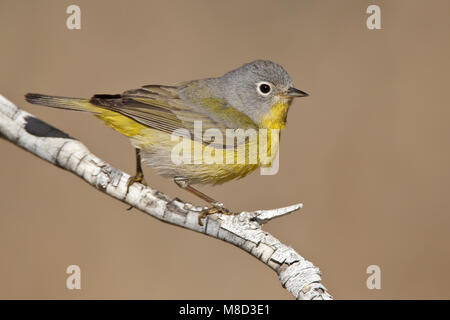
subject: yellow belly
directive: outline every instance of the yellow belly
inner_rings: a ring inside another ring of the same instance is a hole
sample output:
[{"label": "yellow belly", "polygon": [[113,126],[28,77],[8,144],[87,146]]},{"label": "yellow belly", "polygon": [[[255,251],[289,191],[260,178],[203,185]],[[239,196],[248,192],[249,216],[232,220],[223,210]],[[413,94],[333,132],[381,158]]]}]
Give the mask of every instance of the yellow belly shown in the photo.
[{"label": "yellow belly", "polygon": [[[272,160],[278,148],[278,142],[269,146],[269,152],[263,160],[259,155],[259,151],[255,145],[258,141],[250,141],[246,144],[233,149],[217,149],[210,146],[206,146],[199,142],[187,139],[183,142],[182,138],[174,141],[171,135],[157,130],[147,128],[139,135],[132,137],[133,144],[143,150],[143,157],[145,162],[151,166],[161,175],[172,178],[178,176],[188,178],[192,183],[209,184],[220,184],[235,179],[244,177],[261,166],[270,166]],[[180,153],[177,153],[186,142],[189,147],[184,146]],[[256,156],[250,156],[256,149]],[[188,155],[185,159],[184,157],[187,150]],[[175,152],[177,157],[173,157]]]}]

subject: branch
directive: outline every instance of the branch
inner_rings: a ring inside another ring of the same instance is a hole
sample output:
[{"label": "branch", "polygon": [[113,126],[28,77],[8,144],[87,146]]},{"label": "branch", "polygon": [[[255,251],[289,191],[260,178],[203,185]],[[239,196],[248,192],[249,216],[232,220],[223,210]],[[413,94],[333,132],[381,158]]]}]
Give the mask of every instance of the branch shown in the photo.
[{"label": "branch", "polygon": [[274,270],[279,276],[282,286],[288,290],[296,299],[333,299],[322,284],[319,269],[299,255],[295,250],[284,244],[268,233],[262,230],[261,226],[274,218],[288,214],[300,209],[302,204],[271,210],[260,210],[252,212],[244,212],[232,216],[217,214],[208,216],[203,226],[199,226],[198,219],[203,207],[197,207],[177,199],[171,199],[157,190],[136,183],[132,185],[127,194],[127,182],[130,176],[122,171],[112,167],[89,151],[82,143],[24,111],[0,95],[0,136],[43,159],[80,177],[88,183],[112,197],[132,206],[162,221],[205,234],[232,244],[246,251]]}]

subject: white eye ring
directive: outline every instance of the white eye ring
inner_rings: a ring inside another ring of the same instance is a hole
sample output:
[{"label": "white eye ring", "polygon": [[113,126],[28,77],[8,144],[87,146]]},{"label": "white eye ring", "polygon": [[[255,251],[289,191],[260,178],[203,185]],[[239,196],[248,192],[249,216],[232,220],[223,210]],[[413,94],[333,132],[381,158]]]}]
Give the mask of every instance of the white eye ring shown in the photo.
[{"label": "white eye ring", "polygon": [[257,83],[257,91],[260,95],[264,96],[268,96],[272,91],[272,84],[268,82],[262,81]]}]

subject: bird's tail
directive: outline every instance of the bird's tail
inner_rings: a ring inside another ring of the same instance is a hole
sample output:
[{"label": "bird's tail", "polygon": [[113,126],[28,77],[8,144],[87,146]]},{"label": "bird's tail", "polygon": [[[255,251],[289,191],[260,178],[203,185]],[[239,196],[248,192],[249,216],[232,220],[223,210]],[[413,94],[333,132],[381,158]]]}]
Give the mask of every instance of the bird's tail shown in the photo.
[{"label": "bird's tail", "polygon": [[141,124],[129,117],[108,109],[108,108],[99,106],[92,104],[90,99],[64,97],[44,95],[42,94],[29,93],[24,96],[29,103],[51,107],[55,108],[89,112],[93,114],[100,119],[108,126],[121,133],[129,137],[139,136],[143,130],[147,130],[147,126]]},{"label": "bird's tail", "polygon": [[32,93],[26,93],[25,98],[28,102],[33,104],[51,107],[55,108],[64,109],[89,112],[98,113],[100,108],[96,107],[90,103],[88,99],[80,98],[75,98],[54,96]]}]

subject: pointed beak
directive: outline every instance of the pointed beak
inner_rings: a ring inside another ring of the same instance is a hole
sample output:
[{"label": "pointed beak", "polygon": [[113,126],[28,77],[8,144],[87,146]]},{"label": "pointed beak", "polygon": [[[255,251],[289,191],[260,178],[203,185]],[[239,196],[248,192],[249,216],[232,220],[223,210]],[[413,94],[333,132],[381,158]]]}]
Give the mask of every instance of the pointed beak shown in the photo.
[{"label": "pointed beak", "polygon": [[293,87],[290,87],[285,93],[284,95],[288,97],[294,98],[299,97],[306,97],[310,95],[305,92],[300,90]]}]

